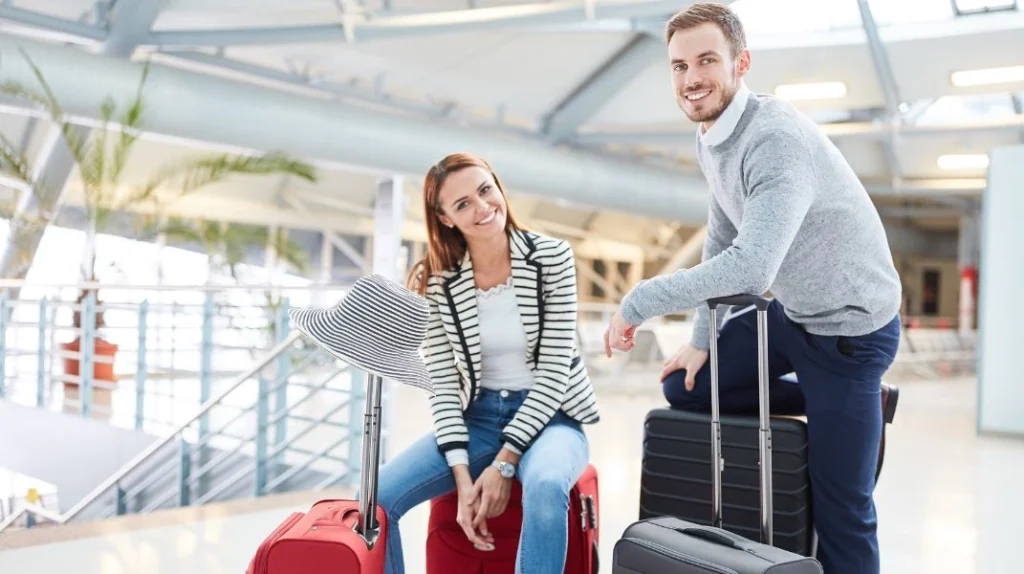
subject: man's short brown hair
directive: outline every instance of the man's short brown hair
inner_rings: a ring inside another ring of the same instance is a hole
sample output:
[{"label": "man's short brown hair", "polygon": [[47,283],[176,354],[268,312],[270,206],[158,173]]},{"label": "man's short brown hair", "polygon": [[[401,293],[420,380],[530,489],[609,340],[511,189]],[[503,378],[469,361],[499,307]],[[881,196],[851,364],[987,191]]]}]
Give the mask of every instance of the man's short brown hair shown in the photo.
[{"label": "man's short brown hair", "polygon": [[745,34],[741,21],[729,7],[723,4],[707,2],[697,2],[673,16],[666,24],[666,43],[670,42],[675,32],[692,28],[708,23],[713,23],[719,27],[729,43],[732,52],[731,56],[736,57],[746,46]]}]

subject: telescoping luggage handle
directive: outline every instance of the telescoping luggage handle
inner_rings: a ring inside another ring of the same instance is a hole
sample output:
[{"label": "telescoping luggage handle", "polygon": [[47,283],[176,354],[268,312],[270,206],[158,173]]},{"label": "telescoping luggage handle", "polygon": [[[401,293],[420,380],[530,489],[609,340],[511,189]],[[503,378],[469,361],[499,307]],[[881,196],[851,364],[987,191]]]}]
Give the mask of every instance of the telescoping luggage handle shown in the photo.
[{"label": "telescoping luggage handle", "polygon": [[712,527],[722,528],[722,473],[725,461],[722,455],[719,402],[717,330],[717,309],[718,305],[755,306],[757,311],[760,421],[759,427],[761,543],[773,546],[772,469],[767,350],[767,311],[769,299],[754,295],[736,295],[707,300],[709,308],[711,379],[713,488],[712,499]]},{"label": "telescoping luggage handle", "polygon": [[380,527],[376,518],[376,512],[378,489],[378,475],[380,455],[381,419],[381,402],[383,378],[374,374],[368,374],[368,386],[364,417],[364,429],[361,464],[360,501],[360,512],[359,533],[367,544],[368,548],[373,548],[379,535]]}]

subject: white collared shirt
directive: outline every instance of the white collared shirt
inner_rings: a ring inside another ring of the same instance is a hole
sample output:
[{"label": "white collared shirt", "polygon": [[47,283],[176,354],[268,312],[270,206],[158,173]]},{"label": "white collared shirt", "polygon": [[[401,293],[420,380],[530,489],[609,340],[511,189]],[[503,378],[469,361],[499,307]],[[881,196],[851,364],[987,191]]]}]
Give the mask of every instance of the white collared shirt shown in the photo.
[{"label": "white collared shirt", "polygon": [[697,131],[702,144],[712,146],[717,145],[725,141],[734,130],[745,109],[751,93],[742,79],[740,85],[732,100],[710,129],[705,132],[702,125]]}]

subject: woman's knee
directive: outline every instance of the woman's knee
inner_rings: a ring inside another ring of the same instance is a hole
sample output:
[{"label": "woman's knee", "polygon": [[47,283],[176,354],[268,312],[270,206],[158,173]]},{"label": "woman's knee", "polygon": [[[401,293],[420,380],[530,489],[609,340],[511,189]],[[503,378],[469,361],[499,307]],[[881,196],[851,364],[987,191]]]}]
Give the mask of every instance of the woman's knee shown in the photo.
[{"label": "woman's knee", "polygon": [[379,475],[378,484],[377,504],[383,509],[391,521],[396,521],[410,509],[403,507],[403,495],[407,494],[410,489],[410,485],[404,484],[399,481],[395,480],[395,473],[389,472],[386,464],[380,471]]},{"label": "woman's knee", "polygon": [[564,478],[553,476],[545,476],[523,484],[523,498],[524,516],[543,521],[560,520],[565,518],[569,505],[569,493],[572,485],[566,486]]}]

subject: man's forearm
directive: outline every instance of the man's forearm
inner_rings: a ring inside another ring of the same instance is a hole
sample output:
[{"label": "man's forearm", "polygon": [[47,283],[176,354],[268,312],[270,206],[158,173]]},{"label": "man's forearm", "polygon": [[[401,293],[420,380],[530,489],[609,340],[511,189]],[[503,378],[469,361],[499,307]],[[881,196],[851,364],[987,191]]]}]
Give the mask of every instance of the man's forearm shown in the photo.
[{"label": "man's forearm", "polygon": [[768,290],[803,220],[814,194],[805,181],[788,181],[782,179],[746,202],[744,218],[734,243],[716,256],[692,268],[657,277],[638,283],[622,302],[622,313],[625,320],[632,325],[638,325],[650,318],[692,309],[712,298],[741,294],[762,294]]},{"label": "man's forearm", "polygon": [[[676,313],[695,308],[712,298],[743,293],[765,292],[763,274],[748,268],[735,258],[733,253],[727,251],[717,257],[688,270],[684,270],[650,279],[638,284],[622,301],[623,318],[631,325],[639,325],[651,318]],[[701,326],[709,334],[711,325]]]}]

